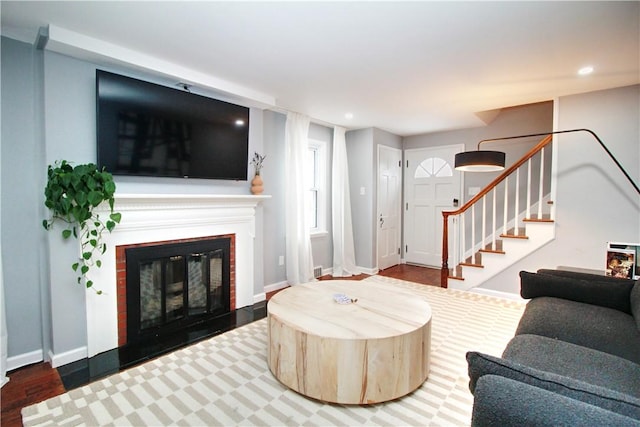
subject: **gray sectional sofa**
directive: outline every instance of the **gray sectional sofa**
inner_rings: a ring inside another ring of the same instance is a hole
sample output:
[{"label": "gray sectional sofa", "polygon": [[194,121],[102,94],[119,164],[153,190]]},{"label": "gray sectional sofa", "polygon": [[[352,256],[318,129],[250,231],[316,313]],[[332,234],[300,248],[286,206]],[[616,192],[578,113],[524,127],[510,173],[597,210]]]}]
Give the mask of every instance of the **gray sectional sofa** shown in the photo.
[{"label": "gray sectional sofa", "polygon": [[538,425],[543,426],[584,425],[640,426],[640,282],[576,272],[542,269],[535,273],[521,272],[521,294],[528,302],[513,339],[509,343],[500,358],[476,352],[467,353],[471,391],[474,395],[472,426],[509,426]]}]

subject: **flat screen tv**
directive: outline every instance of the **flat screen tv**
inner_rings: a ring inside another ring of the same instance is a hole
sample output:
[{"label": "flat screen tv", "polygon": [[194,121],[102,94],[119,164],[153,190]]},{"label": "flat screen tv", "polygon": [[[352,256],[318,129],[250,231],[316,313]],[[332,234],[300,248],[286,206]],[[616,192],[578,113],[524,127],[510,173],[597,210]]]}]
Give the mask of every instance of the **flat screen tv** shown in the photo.
[{"label": "flat screen tv", "polygon": [[249,109],[244,107],[184,91],[111,73],[98,69],[96,73],[97,125],[97,165],[115,175],[241,180],[247,180],[248,157]]}]

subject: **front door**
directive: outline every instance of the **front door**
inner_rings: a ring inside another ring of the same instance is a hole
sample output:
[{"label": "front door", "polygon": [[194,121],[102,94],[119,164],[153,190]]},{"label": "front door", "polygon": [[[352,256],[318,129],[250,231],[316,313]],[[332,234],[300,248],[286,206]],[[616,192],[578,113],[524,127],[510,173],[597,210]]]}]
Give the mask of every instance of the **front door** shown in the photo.
[{"label": "front door", "polygon": [[404,216],[405,220],[405,262],[437,267],[441,267],[443,221],[441,212],[447,210],[455,210],[458,203],[461,199],[461,172],[454,170],[454,160],[455,154],[464,150],[464,145],[445,146],[405,150],[404,194],[405,198]]}]

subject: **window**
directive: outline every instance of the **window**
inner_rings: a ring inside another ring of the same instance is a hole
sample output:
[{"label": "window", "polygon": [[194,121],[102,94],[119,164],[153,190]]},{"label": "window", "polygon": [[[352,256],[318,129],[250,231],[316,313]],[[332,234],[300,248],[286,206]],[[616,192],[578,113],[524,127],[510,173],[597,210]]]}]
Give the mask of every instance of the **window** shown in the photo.
[{"label": "window", "polygon": [[314,234],[326,232],[326,201],[328,192],[327,183],[327,143],[322,141],[313,140],[309,140],[309,145],[305,170],[306,174],[305,179],[308,190],[307,197],[307,213],[311,227],[311,233]]},{"label": "window", "polygon": [[415,171],[414,178],[423,178],[436,177],[441,178],[446,177],[450,177],[453,175],[453,171],[450,165],[446,161],[442,159],[437,157],[428,158],[421,162],[418,166]]}]

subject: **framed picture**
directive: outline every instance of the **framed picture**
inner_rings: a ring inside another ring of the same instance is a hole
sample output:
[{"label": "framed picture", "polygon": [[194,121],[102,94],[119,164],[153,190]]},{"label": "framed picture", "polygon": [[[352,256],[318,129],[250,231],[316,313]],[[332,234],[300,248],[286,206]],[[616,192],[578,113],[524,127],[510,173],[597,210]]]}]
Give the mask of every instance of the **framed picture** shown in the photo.
[{"label": "framed picture", "polygon": [[606,274],[608,276],[632,279],[640,279],[640,266],[638,263],[640,252],[640,243],[626,243],[610,242],[607,249]]}]

